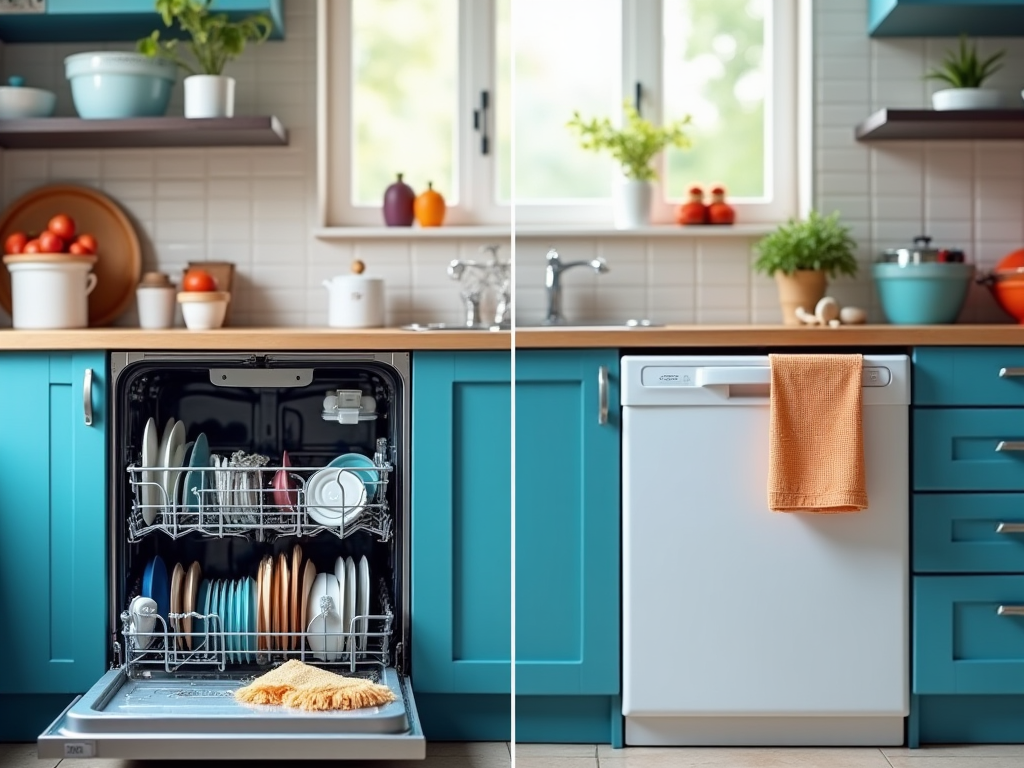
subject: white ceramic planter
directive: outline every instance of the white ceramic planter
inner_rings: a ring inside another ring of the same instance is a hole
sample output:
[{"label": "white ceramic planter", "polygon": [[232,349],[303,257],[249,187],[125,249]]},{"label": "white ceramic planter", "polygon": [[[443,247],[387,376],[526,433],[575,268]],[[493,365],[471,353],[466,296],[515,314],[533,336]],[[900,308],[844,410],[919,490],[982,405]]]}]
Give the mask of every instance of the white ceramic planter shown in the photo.
[{"label": "white ceramic planter", "polygon": [[12,300],[12,324],[15,329],[62,329],[88,327],[88,296],[96,286],[98,277],[90,272],[96,257],[63,257],[56,255],[45,255],[41,261],[25,261],[23,256],[5,256],[4,260],[11,274]]},{"label": "white ceramic planter", "polygon": [[221,75],[192,75],[184,79],[184,91],[185,97],[184,108],[185,118],[201,118],[232,117],[234,113],[234,104],[235,82],[234,78]]},{"label": "white ceramic planter", "polygon": [[381,327],[385,324],[384,279],[357,275],[339,275],[329,280],[324,280],[323,284],[329,293],[329,310],[328,325],[332,327],[353,328],[364,328]]},{"label": "white ceramic planter", "polygon": [[999,109],[1002,104],[1002,95],[998,90],[981,88],[950,88],[937,91],[932,95],[933,108],[940,111],[951,110]]},{"label": "white ceramic planter", "polygon": [[650,216],[652,189],[650,182],[627,179],[618,180],[615,188],[614,207],[614,226],[618,229],[634,229],[648,226],[650,222]]}]

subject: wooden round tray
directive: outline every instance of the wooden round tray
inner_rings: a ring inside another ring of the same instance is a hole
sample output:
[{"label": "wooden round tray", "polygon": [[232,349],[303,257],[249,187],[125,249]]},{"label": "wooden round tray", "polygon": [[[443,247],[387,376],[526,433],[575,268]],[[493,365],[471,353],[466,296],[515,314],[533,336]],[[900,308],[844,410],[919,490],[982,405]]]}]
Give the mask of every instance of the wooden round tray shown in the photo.
[{"label": "wooden round tray", "polygon": [[[62,212],[74,220],[77,234],[90,233],[96,238],[98,246],[97,261],[92,270],[97,277],[96,289],[88,296],[89,326],[101,326],[110,324],[127,309],[134,297],[134,292],[141,275],[141,250],[137,235],[127,216],[113,200],[94,189],[70,185],[50,185],[33,190],[12,203],[0,218],[0,245],[13,232],[39,233],[45,230],[49,219]],[[0,268],[0,306],[10,315],[12,307],[10,272]]]}]

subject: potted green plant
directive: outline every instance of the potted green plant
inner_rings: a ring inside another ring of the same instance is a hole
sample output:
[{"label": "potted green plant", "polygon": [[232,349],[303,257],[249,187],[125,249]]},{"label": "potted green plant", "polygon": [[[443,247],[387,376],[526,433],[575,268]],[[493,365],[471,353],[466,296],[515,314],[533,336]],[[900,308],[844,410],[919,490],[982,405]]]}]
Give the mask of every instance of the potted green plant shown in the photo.
[{"label": "potted green plant", "polygon": [[234,79],[223,75],[224,66],[243,52],[247,43],[259,44],[266,40],[272,29],[272,21],[267,14],[259,13],[232,23],[226,13],[211,13],[210,7],[213,0],[156,0],[156,8],[167,28],[177,24],[190,38],[184,46],[189,50],[194,63],[180,56],[178,39],[161,39],[160,30],[154,30],[151,35],[138,41],[138,51],[150,57],[161,57],[169,60],[190,74],[184,79],[185,97],[185,116],[191,118],[232,117],[234,110]]},{"label": "potted green plant", "polygon": [[961,36],[958,51],[947,51],[946,58],[939,68],[932,70],[924,77],[941,81],[952,87],[936,91],[932,96],[933,109],[938,110],[993,109],[1000,107],[1002,101],[1000,92],[994,89],[981,88],[985,81],[1002,67],[1001,60],[1006,53],[1003,49],[982,60],[978,58],[976,47],[972,44],[969,48],[966,36]]},{"label": "potted green plant", "polygon": [[778,288],[784,323],[788,325],[801,325],[795,311],[800,307],[811,313],[825,293],[827,278],[842,274],[852,276],[856,274],[858,266],[855,256],[856,243],[850,236],[848,228],[840,224],[838,211],[826,217],[812,209],[806,220],[796,221],[792,219],[761,240],[757,245],[758,257],[754,264],[755,270],[774,277]]},{"label": "potted green plant", "polygon": [[621,128],[615,127],[608,118],[584,121],[577,110],[567,126],[578,135],[583,149],[600,152],[607,151],[620,165],[623,177],[616,186],[614,219],[617,229],[631,229],[648,225],[650,218],[651,182],[658,177],[652,165],[653,158],[668,146],[687,147],[690,143],[683,127],[691,121],[689,116],[661,127],[656,126],[641,116],[628,101],[624,103],[625,123]]}]

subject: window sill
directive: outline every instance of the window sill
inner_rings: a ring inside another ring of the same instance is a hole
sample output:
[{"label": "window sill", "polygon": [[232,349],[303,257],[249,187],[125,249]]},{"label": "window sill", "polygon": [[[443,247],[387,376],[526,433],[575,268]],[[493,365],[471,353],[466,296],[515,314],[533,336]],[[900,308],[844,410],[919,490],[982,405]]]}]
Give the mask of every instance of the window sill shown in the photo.
[{"label": "window sill", "polygon": [[314,237],[324,240],[344,240],[405,239],[412,240],[429,238],[434,239],[458,239],[508,237],[512,236],[510,226],[492,225],[475,226],[406,227],[364,226],[325,227],[314,230]]},{"label": "window sill", "polygon": [[715,225],[655,225],[634,229],[617,229],[603,225],[547,225],[543,224],[533,225],[521,224],[516,226],[516,237],[524,239],[546,237],[680,238],[698,239],[721,238],[759,238],[775,230],[778,224],[763,224]]}]

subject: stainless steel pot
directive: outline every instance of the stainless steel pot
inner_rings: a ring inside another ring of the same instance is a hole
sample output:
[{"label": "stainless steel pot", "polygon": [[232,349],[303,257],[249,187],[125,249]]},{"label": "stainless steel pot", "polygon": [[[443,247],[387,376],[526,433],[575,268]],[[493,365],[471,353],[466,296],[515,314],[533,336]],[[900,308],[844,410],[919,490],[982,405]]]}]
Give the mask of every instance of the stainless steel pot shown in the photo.
[{"label": "stainless steel pot", "polygon": [[962,263],[966,260],[963,251],[958,249],[936,248],[931,246],[931,238],[923,235],[914,238],[912,247],[886,249],[877,260],[882,263],[896,263],[902,266],[925,263]]}]

